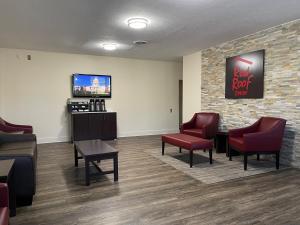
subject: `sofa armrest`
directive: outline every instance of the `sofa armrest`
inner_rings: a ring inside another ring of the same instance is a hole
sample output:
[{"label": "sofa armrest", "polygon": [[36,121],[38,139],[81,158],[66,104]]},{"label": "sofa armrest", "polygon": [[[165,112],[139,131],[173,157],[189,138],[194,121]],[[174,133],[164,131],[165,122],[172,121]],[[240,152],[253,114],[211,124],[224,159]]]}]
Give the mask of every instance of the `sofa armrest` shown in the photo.
[{"label": "sofa armrest", "polygon": [[1,133],[0,136],[0,143],[6,143],[17,142],[36,141],[36,135],[34,134],[5,134]]},{"label": "sofa armrest", "polygon": [[11,123],[5,121],[5,124],[12,127],[27,128],[31,128],[32,130],[33,127],[29,125],[19,125]]},{"label": "sofa armrest", "polygon": [[7,184],[3,183],[0,183],[0,207],[8,207],[9,205],[9,200],[8,189]]}]

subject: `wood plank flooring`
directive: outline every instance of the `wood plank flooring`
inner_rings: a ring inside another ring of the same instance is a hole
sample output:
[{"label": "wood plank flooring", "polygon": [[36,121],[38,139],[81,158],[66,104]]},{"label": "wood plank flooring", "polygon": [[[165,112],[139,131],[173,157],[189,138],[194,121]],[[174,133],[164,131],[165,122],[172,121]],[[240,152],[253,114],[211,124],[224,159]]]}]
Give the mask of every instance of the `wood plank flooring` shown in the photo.
[{"label": "wood plank flooring", "polygon": [[[70,143],[45,144],[38,146],[38,186],[33,205],[28,207],[18,208],[16,217],[11,219],[11,225],[111,225],[128,224],[133,225],[156,224],[168,224],[172,225],[189,224],[200,224],[207,225],[218,224],[222,225],[233,224],[268,224],[277,225],[286,224],[293,225],[300,224],[300,170],[294,169],[289,169],[216,184],[205,184],[179,171],[148,154],[144,150],[154,148],[160,148],[160,136],[146,136],[142,137],[121,138],[116,141],[108,142],[119,150],[119,182],[113,183],[113,175],[97,176],[91,182],[91,186],[87,187],[84,184],[84,176],[83,161],[79,163],[79,168],[74,168],[73,147]],[[104,161],[99,164],[105,169],[112,169],[112,161]]]}]

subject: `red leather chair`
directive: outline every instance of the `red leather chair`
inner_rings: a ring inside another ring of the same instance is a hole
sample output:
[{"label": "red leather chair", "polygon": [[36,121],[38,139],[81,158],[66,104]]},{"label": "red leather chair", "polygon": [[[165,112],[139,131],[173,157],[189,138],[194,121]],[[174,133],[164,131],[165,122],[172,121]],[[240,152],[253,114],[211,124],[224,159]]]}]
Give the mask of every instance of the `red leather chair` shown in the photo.
[{"label": "red leather chair", "polygon": [[9,223],[9,203],[8,188],[6,184],[2,183],[0,183],[0,225],[8,225]]},{"label": "red leather chair", "polygon": [[4,120],[0,117],[0,131],[8,133],[13,133],[20,132],[33,134],[33,130],[32,126],[26,125],[18,125],[10,123]]},{"label": "red leather chair", "polygon": [[257,154],[257,158],[259,161],[259,154],[276,154],[276,168],[279,169],[279,159],[281,146],[285,128],[286,120],[280,118],[270,117],[262,117],[256,122],[252,125],[244,128],[236,129],[229,130],[229,159],[232,160],[231,148],[243,154],[244,156],[244,170],[247,170],[247,156],[251,154]]},{"label": "red leather chair", "polygon": [[182,124],[180,128],[180,133],[202,138],[205,139],[211,139],[215,137],[218,129],[219,118],[219,114],[217,113],[210,113],[203,112],[199,113],[195,113],[191,120],[187,122]]}]

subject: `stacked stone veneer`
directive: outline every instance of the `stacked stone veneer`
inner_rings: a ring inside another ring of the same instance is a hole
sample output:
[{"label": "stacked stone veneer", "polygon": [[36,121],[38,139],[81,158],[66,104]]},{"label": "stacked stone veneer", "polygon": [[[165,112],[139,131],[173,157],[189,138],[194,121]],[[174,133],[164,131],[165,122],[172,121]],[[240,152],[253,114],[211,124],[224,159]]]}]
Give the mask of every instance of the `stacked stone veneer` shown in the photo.
[{"label": "stacked stone veneer", "polygon": [[[241,127],[254,123],[260,116],[273,116],[287,119],[287,124],[283,144],[281,156],[281,162],[287,164],[291,164],[300,168],[300,19],[286,24],[281,25],[238,39],[213,47],[206,49],[202,51],[202,68],[201,93],[202,91],[201,103],[202,111],[219,112],[221,117],[220,128],[232,128]],[[225,99],[225,62],[227,57],[241,54],[261,49],[265,49],[265,66],[264,89],[264,99]]]}]

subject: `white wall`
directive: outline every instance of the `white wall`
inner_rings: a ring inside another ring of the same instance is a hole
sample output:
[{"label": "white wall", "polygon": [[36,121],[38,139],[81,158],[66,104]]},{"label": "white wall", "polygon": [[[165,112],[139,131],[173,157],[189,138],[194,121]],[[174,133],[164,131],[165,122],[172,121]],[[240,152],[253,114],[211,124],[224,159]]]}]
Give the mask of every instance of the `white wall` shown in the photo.
[{"label": "white wall", "polygon": [[3,66],[4,68],[3,62],[4,64],[3,54],[1,54],[1,49],[0,52],[0,118],[3,113],[3,98],[4,92],[3,94],[4,88],[2,79],[3,75],[2,75],[3,73]]},{"label": "white wall", "polygon": [[183,122],[185,122],[191,119],[195,112],[200,112],[201,110],[201,62],[202,58],[201,56],[201,52],[197,52],[197,53],[189,55],[183,57]]},{"label": "white wall", "polygon": [[[106,100],[107,109],[117,112],[118,124],[118,136],[131,136],[175,132],[178,128],[178,81],[182,75],[182,64],[174,62],[155,61],[84,55],[56,53],[36,51],[9,49],[0,49],[0,61],[3,65],[0,71],[0,76],[2,70],[1,91],[0,112],[3,117],[11,122],[32,124],[40,143],[62,141],[69,140],[68,117],[66,110],[66,100],[71,97],[71,74],[76,73],[105,74],[112,75],[112,100]],[[26,57],[29,53],[33,58],[29,62]],[[172,114],[170,108],[174,109]]]}]

